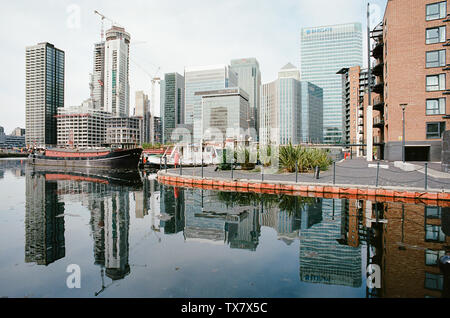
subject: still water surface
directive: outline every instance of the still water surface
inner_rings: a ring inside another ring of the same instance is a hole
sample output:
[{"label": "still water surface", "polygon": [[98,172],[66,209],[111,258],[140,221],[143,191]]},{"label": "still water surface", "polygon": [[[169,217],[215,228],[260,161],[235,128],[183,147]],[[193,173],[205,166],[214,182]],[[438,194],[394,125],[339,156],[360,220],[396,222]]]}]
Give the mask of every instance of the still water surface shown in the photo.
[{"label": "still water surface", "polygon": [[[379,203],[359,200],[308,198],[279,195],[239,193],[168,187],[160,184],[150,175],[137,171],[89,171],[65,172],[28,166],[25,160],[0,160],[0,296],[17,297],[443,297],[448,278],[441,274],[437,265],[438,258],[449,250],[450,218],[449,208],[402,203]],[[379,265],[381,270],[381,288],[368,288],[366,282],[366,268],[369,263]],[[66,267],[75,263],[81,268],[81,289],[68,289]]]}]

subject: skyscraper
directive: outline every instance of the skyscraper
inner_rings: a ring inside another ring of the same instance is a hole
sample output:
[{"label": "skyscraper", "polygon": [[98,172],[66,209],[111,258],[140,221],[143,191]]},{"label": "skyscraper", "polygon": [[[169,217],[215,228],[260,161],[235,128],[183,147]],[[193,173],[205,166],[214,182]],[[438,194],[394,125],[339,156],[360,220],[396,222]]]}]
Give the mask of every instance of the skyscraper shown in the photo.
[{"label": "skyscraper", "polygon": [[129,51],[130,35],[122,27],[112,26],[112,28],[106,31],[105,55],[104,96],[104,105],[105,111],[112,113],[116,116],[129,116]]},{"label": "skyscraper", "polygon": [[184,124],[184,88],[185,82],[183,76],[177,73],[167,73],[164,77],[164,102],[161,113],[163,137],[163,142],[166,143],[170,141],[172,132],[176,127],[177,125]]},{"label": "skyscraper", "polygon": [[323,93],[321,88],[308,82],[304,82],[300,81],[300,73],[296,67],[289,63],[278,72],[278,80],[262,85],[262,93],[260,113],[260,143],[265,144],[273,143],[280,144],[286,144],[290,142],[294,144],[311,141],[318,142],[322,142],[322,134],[323,126],[322,122],[323,104]]},{"label": "skyscraper", "polygon": [[137,91],[135,94],[135,116],[141,117],[143,121],[141,128],[141,137],[142,143],[149,143],[150,141],[151,118],[150,109],[150,103],[146,94],[142,91]]},{"label": "skyscraper", "polygon": [[159,77],[154,77],[151,81],[151,95],[150,110],[152,117],[160,117],[161,115],[161,83],[161,78]]},{"label": "skyscraper", "polygon": [[337,73],[340,69],[357,65],[362,66],[363,55],[362,52],[362,28],[360,23],[351,23],[347,24],[308,28],[302,28],[300,38],[300,68],[302,80],[310,82],[322,88],[323,90],[323,130],[325,142],[339,142],[343,141],[344,129],[343,117],[344,112],[342,96],[341,76]]},{"label": "skyscraper", "polygon": [[91,98],[93,103],[93,108],[96,109],[103,110],[104,98],[104,82],[105,60],[105,42],[100,42],[95,44],[94,45],[93,70],[93,73],[91,74],[90,93]]},{"label": "skyscraper", "polygon": [[202,124],[202,96],[194,94],[199,91],[206,91],[214,89],[221,89],[231,87],[236,87],[238,84],[238,78],[236,73],[230,69],[230,66],[226,65],[215,65],[211,66],[191,67],[185,68],[185,123],[193,125],[193,141],[198,142],[200,141],[203,129]]},{"label": "skyscraper", "polygon": [[261,73],[259,68],[259,64],[256,58],[243,58],[241,59],[237,59],[231,60],[231,70],[235,72],[238,76],[238,86],[244,90],[249,96],[249,102],[253,120],[255,123],[255,127],[258,132],[259,128],[258,117],[260,105],[261,83]]},{"label": "skyscraper", "polygon": [[64,107],[64,70],[65,56],[64,51],[56,48],[50,43],[44,42],[26,48],[26,143],[28,147],[34,145],[38,146],[55,145],[57,142],[56,129],[56,115],[58,107]]}]

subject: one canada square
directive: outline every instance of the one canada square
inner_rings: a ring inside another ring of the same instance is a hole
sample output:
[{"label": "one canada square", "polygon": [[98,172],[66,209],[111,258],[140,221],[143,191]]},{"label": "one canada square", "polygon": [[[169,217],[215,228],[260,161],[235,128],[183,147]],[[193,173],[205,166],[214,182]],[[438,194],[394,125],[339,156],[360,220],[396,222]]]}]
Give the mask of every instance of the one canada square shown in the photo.
[{"label": "one canada square", "polygon": [[300,45],[300,57],[301,79],[315,84],[323,89],[323,134],[325,143],[338,143],[343,141],[344,120],[344,114],[342,90],[342,79],[340,75],[336,73],[341,69],[358,65],[362,66],[363,55],[362,46],[362,28],[360,23],[345,24],[315,27],[301,28]]}]

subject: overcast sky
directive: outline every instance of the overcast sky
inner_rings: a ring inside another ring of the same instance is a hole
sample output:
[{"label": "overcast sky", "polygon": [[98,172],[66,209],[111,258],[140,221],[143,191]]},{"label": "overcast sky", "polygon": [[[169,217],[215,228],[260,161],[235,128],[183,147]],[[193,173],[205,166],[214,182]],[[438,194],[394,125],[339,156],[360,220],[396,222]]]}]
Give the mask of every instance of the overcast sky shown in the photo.
[{"label": "overcast sky", "polygon": [[[299,65],[299,41],[301,28],[360,21],[366,31],[366,0],[166,0],[108,0],[72,1],[50,0],[29,1],[17,0],[13,1],[3,1],[0,13],[0,36],[2,43],[0,54],[0,124],[8,135],[16,126],[25,127],[25,47],[46,41],[65,51],[65,106],[78,105],[89,96],[89,76],[93,67],[93,43],[100,41],[101,19],[93,12],[97,10],[123,27],[130,33],[133,44],[130,48],[130,109],[134,109],[134,92],[140,89],[150,94],[150,77],[160,68],[158,75],[175,71],[183,74],[184,66],[192,66],[229,63],[233,58],[256,57],[260,65],[263,83],[275,80],[278,70],[288,62]],[[387,0],[372,0],[372,27],[381,21]],[[111,25],[105,20],[105,28]]]}]

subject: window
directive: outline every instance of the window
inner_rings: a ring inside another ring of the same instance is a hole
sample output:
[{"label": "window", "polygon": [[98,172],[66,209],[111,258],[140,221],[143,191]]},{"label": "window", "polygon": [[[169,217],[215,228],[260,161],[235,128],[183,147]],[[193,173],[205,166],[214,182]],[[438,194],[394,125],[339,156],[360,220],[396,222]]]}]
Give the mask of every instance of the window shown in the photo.
[{"label": "window", "polygon": [[446,17],[446,3],[445,1],[443,2],[428,4],[426,7],[426,20],[428,21],[437,19],[441,19]]},{"label": "window", "polygon": [[445,42],[446,38],[446,27],[444,26],[440,26],[442,27],[431,28],[426,30],[426,44],[432,44],[442,42],[440,43]]},{"label": "window", "polygon": [[445,130],[445,122],[430,122],[426,124],[426,138],[429,139],[439,139],[441,138],[443,133]]},{"label": "window", "polygon": [[440,98],[436,99],[427,99],[426,102],[426,115],[438,115],[445,114],[446,104],[446,98]]},{"label": "window", "polygon": [[425,288],[433,290],[443,290],[443,275],[439,274],[435,274],[426,272],[425,279]]},{"label": "window", "polygon": [[438,265],[438,259],[443,256],[445,255],[445,250],[436,251],[430,250],[426,250],[425,255],[425,264],[428,266],[434,266]]},{"label": "window", "polygon": [[441,226],[437,225],[433,225],[427,224],[425,227],[426,236],[425,239],[428,242],[438,242],[442,243],[445,242],[446,238],[445,234],[442,231]]},{"label": "window", "polygon": [[426,52],[426,67],[428,68],[437,67],[441,67],[446,65],[446,51],[444,50],[440,50],[438,51],[434,51]]},{"label": "window", "polygon": [[445,74],[438,74],[436,75],[431,75],[426,77],[426,91],[432,91],[445,90],[446,85],[445,82]]}]

